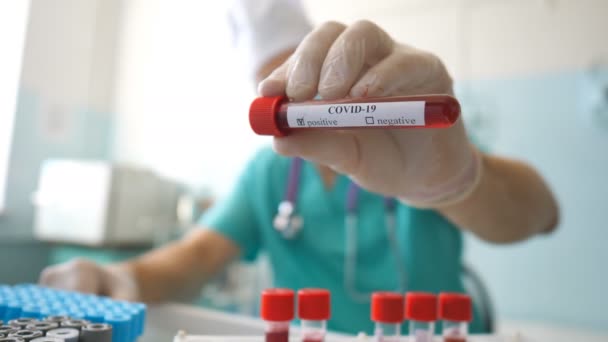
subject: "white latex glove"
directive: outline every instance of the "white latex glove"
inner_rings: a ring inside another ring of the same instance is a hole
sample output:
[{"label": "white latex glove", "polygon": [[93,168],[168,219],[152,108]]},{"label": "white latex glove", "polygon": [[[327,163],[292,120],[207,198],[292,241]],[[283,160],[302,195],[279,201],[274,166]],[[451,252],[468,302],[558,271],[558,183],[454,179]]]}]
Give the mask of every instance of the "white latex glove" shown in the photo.
[{"label": "white latex glove", "polygon": [[[468,141],[462,121],[458,120],[456,124],[447,129],[385,129],[329,131],[311,131],[303,130],[286,137],[273,138],[275,150],[282,155],[302,157],[313,162],[328,166],[339,173],[345,174],[367,190],[401,199],[405,203],[416,207],[437,208],[460,201],[473,191],[479,181],[482,171],[481,157]],[[318,27],[305,38],[291,57],[258,86],[261,96],[286,95],[294,101],[310,100],[318,94],[324,99],[338,99],[347,97],[387,96],[429,94],[453,94],[452,81],[442,62],[434,55],[394,41],[388,34],[376,25],[367,21],[360,21],[348,27],[338,23],[330,22]]]},{"label": "white latex glove", "polygon": [[242,56],[245,63],[245,71],[253,81],[257,72],[263,64],[273,57],[285,51],[295,48],[306,35],[312,30],[312,26],[305,13],[300,0],[230,0],[227,11],[229,27],[237,53]]},{"label": "white latex glove", "polygon": [[41,285],[61,289],[108,296],[118,299],[133,301],[137,301],[139,297],[135,278],[132,273],[124,267],[111,265],[107,266],[102,266],[88,260],[82,259],[74,259],[74,260],[61,264],[48,267],[42,271],[39,281]]}]

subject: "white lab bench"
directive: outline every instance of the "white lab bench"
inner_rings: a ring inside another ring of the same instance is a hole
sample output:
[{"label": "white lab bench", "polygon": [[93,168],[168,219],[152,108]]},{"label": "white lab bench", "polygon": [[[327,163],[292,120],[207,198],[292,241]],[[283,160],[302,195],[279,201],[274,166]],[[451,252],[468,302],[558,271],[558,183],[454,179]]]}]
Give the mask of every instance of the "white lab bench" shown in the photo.
[{"label": "white lab bench", "polygon": [[[193,306],[178,304],[164,304],[149,308],[146,326],[146,331],[140,342],[173,342],[175,337],[175,342],[263,342],[264,323],[260,320],[254,318],[205,309]],[[557,325],[512,321],[499,322],[498,335],[489,336],[484,335],[470,337],[471,342],[565,342],[579,341],[583,342],[608,342],[608,334],[593,333]],[[351,336],[336,334],[330,334],[328,340],[341,342],[352,341],[362,341],[372,342],[372,339],[356,339]],[[292,331],[297,335],[297,327]],[[179,331],[184,332],[176,338]]]}]

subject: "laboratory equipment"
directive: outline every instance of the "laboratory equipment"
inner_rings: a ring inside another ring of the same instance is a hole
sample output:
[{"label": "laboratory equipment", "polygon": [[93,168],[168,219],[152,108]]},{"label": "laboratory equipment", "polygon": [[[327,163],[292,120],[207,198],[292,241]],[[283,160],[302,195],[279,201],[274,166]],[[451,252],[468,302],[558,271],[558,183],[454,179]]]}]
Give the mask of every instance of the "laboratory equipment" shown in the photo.
[{"label": "laboratory equipment", "polygon": [[58,328],[60,329],[55,329],[50,331],[45,335],[48,337],[52,337],[59,338],[64,341],[67,342],[78,342],[80,335],[79,330],[71,328]]},{"label": "laboratory equipment", "polygon": [[31,330],[23,329],[24,330],[19,330],[9,335],[8,337],[12,337],[19,338],[25,341],[26,342],[28,342],[34,339],[44,336],[43,332],[35,330]]},{"label": "laboratory equipment", "polygon": [[23,318],[12,319],[8,321],[8,325],[11,326],[15,327],[21,330],[26,328],[29,325],[33,323],[37,322],[36,319],[23,317]]},{"label": "laboratory equipment", "polygon": [[56,337],[44,336],[45,337],[41,337],[31,340],[31,342],[68,342],[60,338]]},{"label": "laboratory equipment", "polygon": [[[13,286],[0,285],[0,319],[9,323],[0,327],[0,333],[9,337],[16,336],[24,340],[29,341],[42,336],[56,338],[66,342],[83,342],[87,336],[86,342],[133,342],[143,334],[144,329],[147,306],[142,303],[119,301],[106,297],[47,288],[31,284],[22,284]],[[92,318],[98,320],[101,316],[102,323],[91,323]]]},{"label": "laboratory equipment", "polygon": [[82,319],[69,319],[61,322],[61,327],[74,329],[79,331],[83,329],[81,328],[91,323],[89,321]]},{"label": "laboratory equipment", "polygon": [[289,102],[285,96],[273,97],[260,97],[255,99],[250,106],[249,115],[250,126],[255,133],[262,135],[284,136],[295,130],[302,129],[388,128],[444,128],[453,125],[460,116],[460,106],[458,101],[453,97],[446,95],[427,95],[423,96],[405,96],[366,98],[353,98],[330,101],[311,101],[295,103]]},{"label": "laboratory equipment", "polygon": [[371,300],[371,318],[375,323],[375,331],[374,329],[375,342],[398,342],[401,335],[401,325],[404,319],[404,302],[403,297],[401,294],[393,292],[373,292]]},{"label": "laboratory equipment", "polygon": [[324,342],[327,326],[327,321],[330,317],[331,313],[330,300],[330,292],[325,289],[303,289],[298,291],[298,317],[301,321],[302,337],[302,342]]},{"label": "laboratory equipment", "polygon": [[42,164],[38,189],[34,196],[36,208],[34,220],[34,233],[36,238],[45,241],[65,242],[91,246],[136,245],[151,245],[161,236],[169,235],[167,231],[177,227],[177,203],[181,190],[178,184],[145,169],[102,161],[64,160],[48,160]]},{"label": "laboratory equipment", "polygon": [[14,332],[18,331],[18,329],[12,326],[8,325],[0,325],[0,335],[8,336],[10,334]]},{"label": "laboratory equipment", "polygon": [[265,342],[287,342],[289,338],[289,328],[290,322],[294,317],[294,290],[288,289],[274,288],[276,289],[267,289],[262,292],[261,299],[260,316],[266,321],[265,338]]},{"label": "laboratory equipment", "polygon": [[108,324],[98,323],[96,324],[91,324],[86,326],[82,328],[80,336],[80,342],[102,342],[106,341],[111,340],[112,334],[112,327]]},{"label": "laboratory equipment", "polygon": [[431,293],[419,292],[410,292],[406,294],[405,313],[405,317],[409,322],[409,332],[412,342],[432,342],[434,334],[434,324],[437,319],[437,296]]},{"label": "laboratory equipment", "polygon": [[64,321],[69,320],[70,318],[69,316],[65,316],[58,315],[54,316],[49,316],[44,318],[43,321],[48,321],[53,322],[60,323]]},{"label": "laboratory equipment", "polygon": [[[211,309],[176,303],[164,303],[150,308],[147,323],[147,332],[143,339],[145,341],[172,342],[265,342],[264,334],[266,322],[261,319],[240,314],[228,313]],[[532,341],[530,333],[539,332],[538,325],[529,326],[519,321],[509,321],[510,327],[499,334],[475,334],[469,335],[468,342],[497,342],[518,341],[525,342]],[[356,335],[346,334],[328,330],[326,336],[325,342],[372,342],[374,338],[364,333]],[[290,342],[301,342],[301,328],[298,324],[290,326]],[[554,325],[548,326],[544,325],[543,331],[557,330],[567,336],[580,337],[589,335],[579,334],[574,331],[566,331]],[[578,339],[574,338],[572,341],[583,341],[604,342],[605,338]],[[539,337],[533,341],[552,341],[552,339],[545,339],[543,335],[535,335]],[[411,342],[407,336],[402,336],[399,342]],[[441,336],[435,336],[434,342],[442,342]],[[519,329],[519,324],[524,324],[528,329]],[[333,311],[332,317],[336,315]]]},{"label": "laboratory equipment", "polygon": [[40,331],[46,336],[47,332],[51,330],[55,329],[59,326],[58,325],[57,323],[49,322],[34,322],[29,324],[24,328],[28,330]]},{"label": "laboratory equipment", "polygon": [[466,342],[468,333],[468,324],[472,319],[472,303],[471,298],[467,295],[459,293],[439,293],[439,301],[438,318],[443,321],[443,332],[442,334],[445,342]]}]

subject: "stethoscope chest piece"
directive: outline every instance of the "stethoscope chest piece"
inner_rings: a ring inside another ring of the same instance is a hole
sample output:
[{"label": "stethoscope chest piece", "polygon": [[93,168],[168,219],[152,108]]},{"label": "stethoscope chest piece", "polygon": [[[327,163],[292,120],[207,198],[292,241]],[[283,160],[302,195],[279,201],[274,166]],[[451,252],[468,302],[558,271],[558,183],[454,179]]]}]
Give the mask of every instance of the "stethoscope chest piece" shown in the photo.
[{"label": "stethoscope chest piece", "polygon": [[295,206],[291,201],[285,200],[279,204],[277,213],[273,221],[274,228],[286,239],[294,239],[298,234],[301,230],[303,226],[303,221],[302,217],[294,214]]}]

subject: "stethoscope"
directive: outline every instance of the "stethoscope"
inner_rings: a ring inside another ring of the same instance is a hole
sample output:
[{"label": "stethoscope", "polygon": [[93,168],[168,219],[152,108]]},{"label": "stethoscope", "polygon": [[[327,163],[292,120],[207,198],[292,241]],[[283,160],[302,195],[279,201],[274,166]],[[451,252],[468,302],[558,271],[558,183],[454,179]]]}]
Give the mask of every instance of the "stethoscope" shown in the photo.
[{"label": "stethoscope", "polygon": [[[344,287],[347,292],[354,300],[364,302],[370,301],[370,293],[359,291],[356,286],[357,256],[358,210],[358,201],[360,189],[355,183],[351,181],[348,188],[345,206],[345,228]],[[303,218],[296,213],[296,204],[299,188],[299,183],[303,162],[302,158],[293,158],[291,161],[284,198],[279,204],[277,213],[273,222],[274,227],[285,239],[292,240],[296,238],[303,227]],[[402,260],[398,240],[396,236],[396,214],[397,202],[394,198],[384,197],[385,225],[390,249],[394,259],[399,288],[394,290],[404,293],[407,285],[405,268]]]}]

